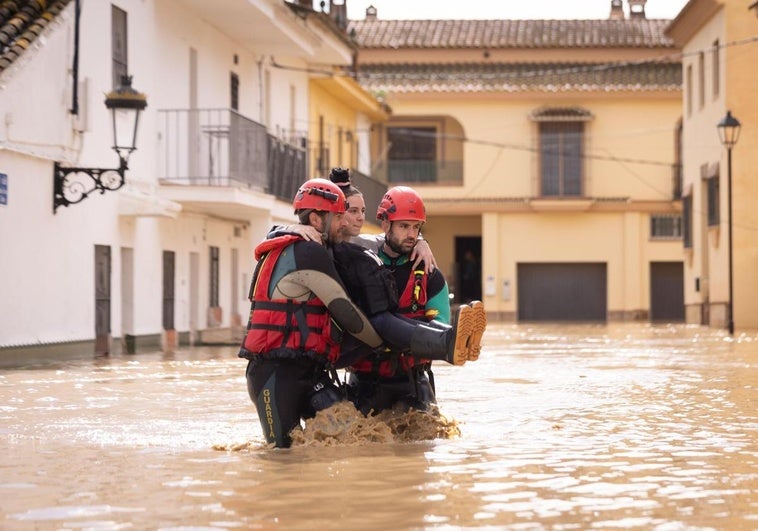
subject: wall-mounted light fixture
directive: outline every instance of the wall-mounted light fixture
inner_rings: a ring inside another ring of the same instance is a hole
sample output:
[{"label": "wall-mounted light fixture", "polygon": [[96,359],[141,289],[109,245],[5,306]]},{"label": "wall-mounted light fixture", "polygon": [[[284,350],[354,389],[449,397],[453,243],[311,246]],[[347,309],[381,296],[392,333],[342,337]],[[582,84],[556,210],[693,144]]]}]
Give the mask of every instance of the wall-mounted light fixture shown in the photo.
[{"label": "wall-mounted light fixture", "polygon": [[119,87],[106,95],[105,104],[112,114],[113,136],[113,148],[119,156],[119,167],[114,169],[71,167],[62,166],[56,162],[54,166],[53,205],[54,214],[59,206],[66,206],[81,202],[93,192],[98,191],[102,194],[120,189],[125,184],[125,172],[128,168],[128,160],[131,153],[136,150],[136,140],[140,113],[147,107],[146,96],[131,87],[131,76],[123,76]]}]

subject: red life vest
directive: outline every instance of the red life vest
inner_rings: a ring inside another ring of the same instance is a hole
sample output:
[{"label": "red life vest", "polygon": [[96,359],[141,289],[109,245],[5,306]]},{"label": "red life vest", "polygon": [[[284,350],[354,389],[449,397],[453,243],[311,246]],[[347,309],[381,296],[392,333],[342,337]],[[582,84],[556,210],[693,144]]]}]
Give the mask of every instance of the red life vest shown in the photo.
[{"label": "red life vest", "polygon": [[264,355],[279,357],[295,357],[302,355],[313,357],[324,357],[330,362],[335,362],[339,354],[339,344],[332,336],[331,318],[323,302],[314,296],[307,301],[299,301],[291,299],[270,299],[268,294],[273,271],[278,258],[286,248],[301,238],[297,236],[287,235],[264,241],[255,248],[255,256],[259,263],[253,276],[250,293],[251,307],[247,333],[243,345],[242,355],[249,358]]},{"label": "red life vest", "polygon": [[[425,306],[428,300],[427,283],[427,276],[422,268],[411,272],[404,290],[399,299],[399,307],[397,313],[413,319],[425,322],[432,320],[434,316],[427,316]],[[431,360],[416,357],[406,354],[395,354],[389,353],[384,355],[379,355],[359,360],[350,369],[356,372],[378,372],[379,376],[387,377],[397,375],[399,369],[406,372],[410,370],[415,366],[419,366],[431,363]]]}]

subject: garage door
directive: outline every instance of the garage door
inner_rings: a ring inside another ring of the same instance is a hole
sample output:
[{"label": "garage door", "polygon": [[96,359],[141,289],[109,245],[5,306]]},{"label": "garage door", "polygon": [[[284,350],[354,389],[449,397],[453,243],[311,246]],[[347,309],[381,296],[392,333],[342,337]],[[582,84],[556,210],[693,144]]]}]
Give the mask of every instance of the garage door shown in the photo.
[{"label": "garage door", "polygon": [[605,322],[607,318],[607,276],[605,263],[519,263],[517,267],[518,321],[582,321]]},{"label": "garage door", "polygon": [[651,321],[684,321],[685,317],[684,304],[684,285],[683,262],[651,262],[650,267],[650,298],[651,304],[650,315]]}]

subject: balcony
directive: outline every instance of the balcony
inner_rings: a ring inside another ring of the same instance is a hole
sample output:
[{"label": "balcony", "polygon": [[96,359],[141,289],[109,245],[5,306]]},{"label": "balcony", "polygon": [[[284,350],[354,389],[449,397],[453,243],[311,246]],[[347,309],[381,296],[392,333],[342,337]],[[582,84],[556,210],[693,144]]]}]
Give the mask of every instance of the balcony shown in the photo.
[{"label": "balcony", "polygon": [[274,205],[271,196],[290,203],[299,185],[307,179],[307,162],[305,149],[269,134],[264,126],[230,109],[159,110],[159,180],[166,198],[179,202],[195,211],[246,219],[256,210],[269,211]]},{"label": "balcony", "polygon": [[463,160],[388,160],[379,165],[377,173],[380,177],[386,177],[386,181],[392,185],[403,184],[413,185],[426,184],[444,186],[459,186],[463,184]]},{"label": "balcony", "polygon": [[[162,186],[161,197],[181,203],[187,210],[237,219],[249,219],[256,211],[267,212],[276,207],[275,197],[289,205],[300,185],[308,179],[308,164],[305,136],[290,141],[270,135],[264,126],[229,109],[159,110],[159,182]],[[367,221],[376,223],[372,209],[376,208],[387,189],[386,183],[356,171],[351,171],[353,183],[364,195],[368,212]],[[284,215],[291,215],[291,211],[279,204]]]}]

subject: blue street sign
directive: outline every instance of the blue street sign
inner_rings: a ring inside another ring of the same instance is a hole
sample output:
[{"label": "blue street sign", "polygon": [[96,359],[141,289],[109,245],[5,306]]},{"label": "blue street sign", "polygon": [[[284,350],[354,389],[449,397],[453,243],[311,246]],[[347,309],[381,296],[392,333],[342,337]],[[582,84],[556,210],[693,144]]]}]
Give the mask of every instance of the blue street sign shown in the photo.
[{"label": "blue street sign", "polygon": [[0,173],[0,205],[7,205],[8,201],[8,178],[7,174]]}]

